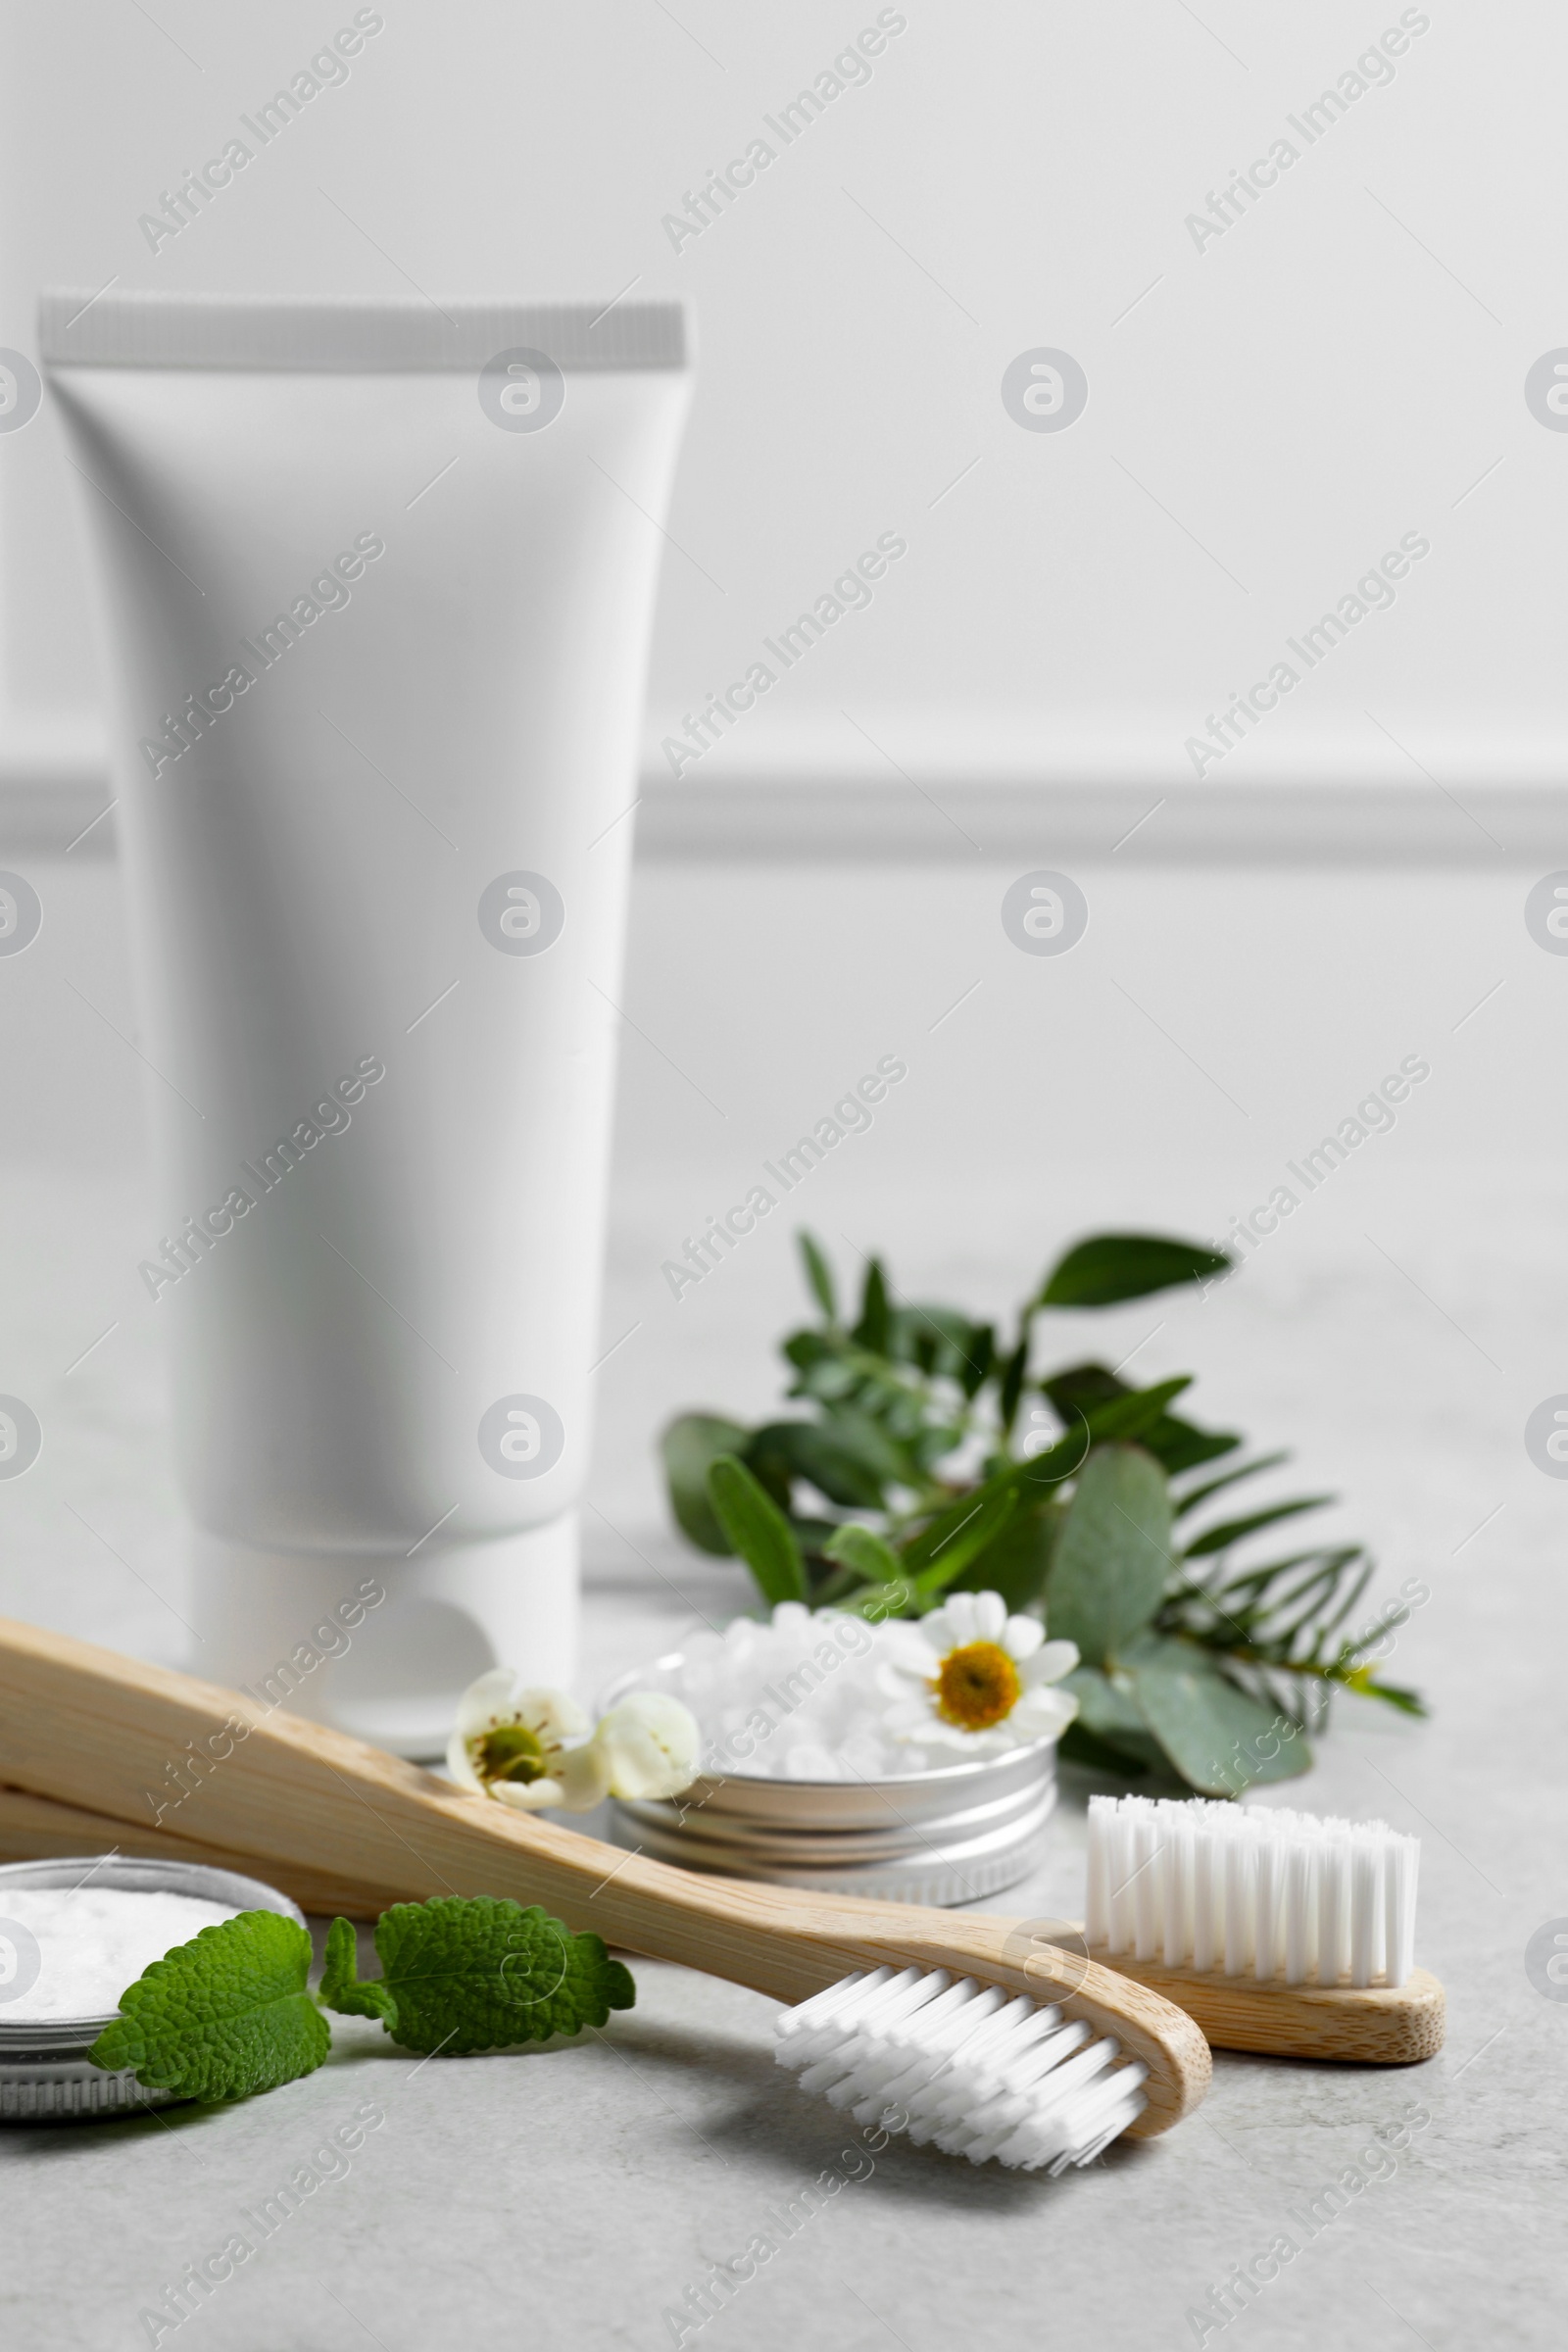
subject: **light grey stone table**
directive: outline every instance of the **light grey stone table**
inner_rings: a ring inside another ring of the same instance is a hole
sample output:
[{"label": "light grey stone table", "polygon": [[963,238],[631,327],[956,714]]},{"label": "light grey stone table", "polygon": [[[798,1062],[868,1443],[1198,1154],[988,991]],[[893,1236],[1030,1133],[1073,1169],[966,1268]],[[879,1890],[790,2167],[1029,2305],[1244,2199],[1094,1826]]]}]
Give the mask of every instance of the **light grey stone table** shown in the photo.
[{"label": "light grey stone table", "polygon": [[[1112,1318],[1096,1343],[1130,1349],[1163,1322],[1140,1360],[1152,1375],[1199,1361],[1208,1412],[1298,1443],[1302,1483],[1340,1486],[1385,1561],[1380,1592],[1418,1571],[1432,1586],[1390,1668],[1430,1696],[1427,1724],[1346,1707],[1289,1800],[1388,1819],[1423,1837],[1419,1954],[1448,1984],[1449,2043],[1438,2059],[1403,2073],[1220,2056],[1203,2110],[1158,2142],[1117,2146],[1086,2174],[1048,2183],[900,2146],[869,2152],[770,2063],[769,2002],[687,1971],[637,1962],[638,2006],[578,2046],[418,2064],[368,2024],[340,2022],[330,2062],[311,2080],[232,2109],[0,2134],[0,2340],[10,2352],[112,2352],[153,2340],[139,2313],[238,2232],[257,2251],[162,2343],[220,2352],[406,2351],[515,2342],[538,2352],[672,2344],[860,2352],[1064,2342],[1113,2352],[1219,2341],[1362,2352],[1559,2342],[1565,2268],[1567,2006],[1533,1990],[1523,1961],[1530,1936],[1568,1909],[1564,1826],[1564,1487],[1538,1476],[1519,1443],[1525,1410],[1562,1380],[1549,1342],[1568,1322],[1568,1284],[1547,1245],[1563,1207],[1550,1188],[1464,1186],[1401,1198],[1401,1270],[1382,1266],[1332,1220],[1207,1304]],[[62,1368],[101,1329],[100,1265],[134,1252],[134,1209],[115,1186],[12,1177],[0,1208],[30,1245],[0,1263],[11,1343],[52,1411],[53,1451],[8,1493],[0,1606],[171,1659],[180,1654],[178,1546],[153,1338],[133,1320],[69,1378]],[[702,1361],[672,1353],[612,1392],[588,1529],[586,1690],[743,1599],[733,1573],[682,1550],[661,1525],[645,1461],[658,1415],[679,1401],[760,1403],[771,1389],[760,1346],[782,1310],[740,1286],[704,1328]],[[1080,1911],[1085,1781],[1069,1782],[1040,1876],[1004,1900],[1021,1915]],[[639,1282],[685,1204],[643,1200],[617,1223],[606,1346],[641,1311]],[[1301,2250],[1237,2318],[1201,2331],[1187,2315],[1284,2232]],[[777,2249],[708,2322],[669,2320],[707,2271],[763,2238]],[[1003,1299],[1017,1268],[974,1241],[924,1276]],[[325,2176],[265,2239],[249,2219],[307,2166]],[[1366,2181],[1308,2241],[1300,2219],[1326,2183]],[[1413,2109],[1422,2120],[1393,2157],[1362,2157]],[[800,2192],[827,2173],[845,2182],[808,2215]],[[342,2126],[357,2149],[317,2159]]]}]

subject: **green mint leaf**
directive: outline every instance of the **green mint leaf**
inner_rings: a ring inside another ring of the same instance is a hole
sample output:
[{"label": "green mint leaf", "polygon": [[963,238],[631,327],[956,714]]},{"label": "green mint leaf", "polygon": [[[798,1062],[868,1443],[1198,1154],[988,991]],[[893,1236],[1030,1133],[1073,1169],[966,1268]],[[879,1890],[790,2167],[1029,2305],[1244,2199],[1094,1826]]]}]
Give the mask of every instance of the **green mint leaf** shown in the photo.
[{"label": "green mint leaf", "polygon": [[708,1470],[708,1491],[712,1509],[732,1548],[747,1562],[762,1595],[770,1604],[808,1598],[808,1583],[799,1544],[787,1519],[751,1471],[734,1454],[720,1454]]},{"label": "green mint leaf", "polygon": [[357,1937],[353,1922],[341,1916],[333,1919],[328,1932],[323,1971],[318,1993],[318,2000],[337,2013],[378,2018],[394,2034],[397,2023],[397,2006],[395,1996],[380,1979],[362,1982],[357,1975]]},{"label": "green mint leaf", "polygon": [[194,2099],[230,2100],[276,2087],[318,2069],[328,2053],[329,2028],[306,1989],[312,1955],[310,1937],[298,1923],[260,1909],[200,1930],[196,1937],[154,1963],[120,1996],[120,2015],[101,2033],[88,2053],[91,2063],[106,2070],[133,2069],[140,2084]]},{"label": "green mint leaf", "polygon": [[399,2044],[414,2051],[461,2054],[524,2043],[606,2024],[611,2010],[632,2007],[634,1984],[625,1966],[609,1958],[602,1938],[592,1934],[573,1935],[537,1905],[525,1909],[509,1898],[448,1896],[395,1905],[381,1914],[374,1932],[383,1977],[364,1983],[355,1977],[353,1934],[346,1921],[334,1922],[321,1996],[330,2006],[356,2014],[379,2014],[384,2028]]}]

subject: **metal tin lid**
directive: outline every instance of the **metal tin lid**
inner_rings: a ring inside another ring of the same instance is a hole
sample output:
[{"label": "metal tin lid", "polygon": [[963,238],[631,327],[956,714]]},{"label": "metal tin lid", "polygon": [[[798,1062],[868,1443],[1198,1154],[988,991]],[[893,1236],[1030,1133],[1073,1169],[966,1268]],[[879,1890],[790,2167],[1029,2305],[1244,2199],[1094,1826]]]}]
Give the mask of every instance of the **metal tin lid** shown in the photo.
[{"label": "metal tin lid", "polygon": [[[129,2070],[107,2071],[90,2064],[85,2054],[116,2013],[73,2019],[7,2020],[0,2007],[0,2123],[101,2118],[172,2102],[173,2093],[143,2088]],[[269,1910],[304,1926],[304,1915],[289,1897],[270,1886],[237,1873],[202,1865],[112,1854],[100,1858],[76,1856],[0,1865],[0,1921],[3,1925],[7,1889],[24,1887],[78,1887],[86,1885],[187,1895],[243,1910]]]},{"label": "metal tin lid", "polygon": [[[1002,1754],[880,1781],[813,1781],[702,1774],[680,1797],[664,1801],[613,1799],[611,1828],[616,1843],[691,1869],[799,1887],[947,1906],[987,1898],[1029,1876],[1037,1865],[1056,1795],[1054,1740],[1045,1738]],[[644,1675],[623,1675],[605,1695],[606,1706],[646,1683]],[[662,1677],[681,1661],[671,1655],[656,1662]]]}]

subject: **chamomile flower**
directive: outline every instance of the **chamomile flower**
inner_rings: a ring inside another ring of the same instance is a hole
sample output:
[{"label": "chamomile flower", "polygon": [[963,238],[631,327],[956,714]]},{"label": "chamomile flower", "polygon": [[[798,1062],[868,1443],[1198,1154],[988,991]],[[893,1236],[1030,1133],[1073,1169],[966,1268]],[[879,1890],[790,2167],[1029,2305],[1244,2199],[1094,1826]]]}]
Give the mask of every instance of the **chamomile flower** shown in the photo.
[{"label": "chamomile flower", "polygon": [[609,1792],[610,1763],[598,1740],[584,1737],[592,1730],[588,1716],[567,1693],[547,1688],[519,1689],[514,1669],[497,1668],[480,1676],[463,1695],[446,1754],[449,1771],[462,1788],[525,1811],[554,1807],[576,1811],[590,1810]]},{"label": "chamomile flower", "polygon": [[689,1709],[673,1695],[652,1691],[630,1693],[594,1725],[568,1693],[549,1689],[519,1689],[513,1669],[499,1668],[480,1676],[463,1695],[447,1752],[448,1769],[461,1788],[521,1809],[590,1810],[608,1794],[630,1798],[667,1798],[683,1790],[697,1774],[702,1732]]},{"label": "chamomile flower", "polygon": [[1057,1738],[1078,1713],[1076,1696],[1052,1688],[1079,1663],[1079,1650],[1071,1641],[1046,1642],[1044,1628],[1036,1619],[1010,1615],[996,1592],[951,1594],[943,1607],[917,1621],[895,1621],[884,1629],[888,1657],[879,1674],[883,1690],[894,1702],[884,1714],[883,1729],[898,1740],[953,1749],[967,1757],[993,1756],[1043,1737]]},{"label": "chamomile flower", "polygon": [[691,1711],[674,1695],[657,1691],[638,1691],[625,1696],[600,1720],[593,1740],[602,1750],[608,1771],[610,1792],[617,1797],[648,1800],[673,1797],[688,1787],[698,1772],[702,1741],[701,1730]]}]

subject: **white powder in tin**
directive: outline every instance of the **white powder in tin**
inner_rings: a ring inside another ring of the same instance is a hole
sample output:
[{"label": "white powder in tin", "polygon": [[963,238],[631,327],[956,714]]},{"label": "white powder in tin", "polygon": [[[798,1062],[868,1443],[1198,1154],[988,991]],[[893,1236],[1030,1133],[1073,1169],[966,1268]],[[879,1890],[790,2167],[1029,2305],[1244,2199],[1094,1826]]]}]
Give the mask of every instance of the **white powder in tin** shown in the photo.
[{"label": "white powder in tin", "polygon": [[170,1892],[84,1885],[78,1888],[15,1886],[0,1881],[0,2024],[32,2020],[82,2019],[114,2014],[121,1995],[153,1963],[205,1928],[238,1915],[232,1906]]}]

